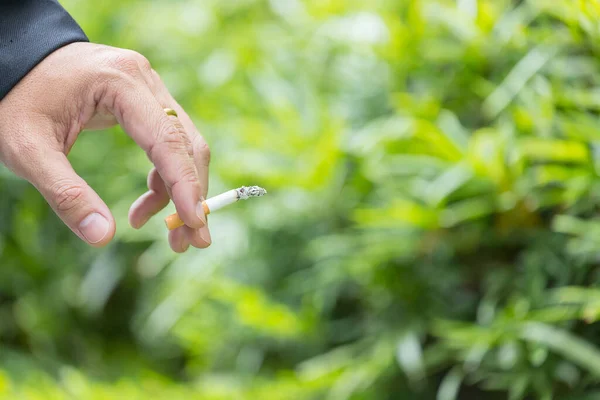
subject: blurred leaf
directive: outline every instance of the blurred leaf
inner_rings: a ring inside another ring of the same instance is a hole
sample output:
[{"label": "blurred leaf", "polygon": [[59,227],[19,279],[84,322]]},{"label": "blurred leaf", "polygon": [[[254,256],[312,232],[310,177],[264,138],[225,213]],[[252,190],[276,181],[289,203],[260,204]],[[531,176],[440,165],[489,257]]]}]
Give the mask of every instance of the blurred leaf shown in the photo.
[{"label": "blurred leaf", "polygon": [[463,378],[463,374],[458,368],[454,368],[445,376],[440,385],[437,395],[436,400],[454,400],[458,398],[458,395]]},{"label": "blurred leaf", "polygon": [[546,345],[551,349],[556,352],[587,370],[595,376],[600,376],[600,352],[596,347],[566,331],[544,324],[531,322],[525,324],[520,334],[523,339]]}]

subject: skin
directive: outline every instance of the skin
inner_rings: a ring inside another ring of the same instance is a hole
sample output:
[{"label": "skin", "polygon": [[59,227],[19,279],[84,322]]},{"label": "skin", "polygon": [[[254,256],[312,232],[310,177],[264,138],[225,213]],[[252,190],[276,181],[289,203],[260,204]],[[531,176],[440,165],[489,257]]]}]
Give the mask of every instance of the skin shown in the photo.
[{"label": "skin", "polygon": [[[44,197],[56,213],[75,234],[92,246],[101,247],[109,243],[115,235],[115,220],[108,207],[97,194],[71,167],[66,155],[83,129],[103,129],[118,123],[147,154],[154,166],[148,175],[148,190],[132,204],[129,214],[129,222],[137,230],[172,200],[185,225],[168,233],[170,246],[175,252],[184,252],[191,245],[198,248],[209,247],[211,240],[201,202],[207,194],[208,182],[209,148],[189,117],[173,98],[146,58],[136,52],[90,43],[73,43],[53,52],[19,82],[0,103],[0,161],[17,175],[31,182]],[[173,108],[179,117],[166,115],[164,108]]]}]

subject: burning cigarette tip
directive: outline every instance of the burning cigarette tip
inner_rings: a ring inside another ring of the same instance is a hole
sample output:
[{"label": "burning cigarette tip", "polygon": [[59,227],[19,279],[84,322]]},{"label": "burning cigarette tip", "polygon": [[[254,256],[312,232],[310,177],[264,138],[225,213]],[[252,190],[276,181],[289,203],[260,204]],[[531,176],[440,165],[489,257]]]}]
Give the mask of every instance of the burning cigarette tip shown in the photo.
[{"label": "burning cigarette tip", "polygon": [[251,197],[260,197],[268,193],[265,189],[258,186],[253,186],[245,187],[247,186],[243,186],[237,189],[236,189],[238,196],[239,200],[246,200]]}]

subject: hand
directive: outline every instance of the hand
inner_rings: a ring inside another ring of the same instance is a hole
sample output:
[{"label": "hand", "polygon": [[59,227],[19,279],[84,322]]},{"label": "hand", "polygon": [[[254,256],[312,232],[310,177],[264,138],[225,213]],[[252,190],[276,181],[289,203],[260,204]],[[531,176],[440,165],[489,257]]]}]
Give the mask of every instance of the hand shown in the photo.
[{"label": "hand", "polygon": [[[104,246],[114,237],[115,221],[108,207],[88,184],[75,173],[66,156],[82,130],[105,128],[118,123],[146,153],[155,167],[148,175],[148,190],[130,208],[129,221],[134,228],[140,228],[155,214],[173,200],[178,213],[186,225],[169,233],[169,242],[174,251],[183,252],[191,245],[201,248],[209,247],[211,240],[201,202],[207,193],[208,181],[209,148],[189,117],[171,96],[158,75],[143,56],[135,52],[89,43],[72,43],[52,53],[23,78],[0,103],[0,160],[12,171],[33,184],[68,227],[83,240],[94,246]],[[178,117],[165,114],[164,108],[176,109]]]}]

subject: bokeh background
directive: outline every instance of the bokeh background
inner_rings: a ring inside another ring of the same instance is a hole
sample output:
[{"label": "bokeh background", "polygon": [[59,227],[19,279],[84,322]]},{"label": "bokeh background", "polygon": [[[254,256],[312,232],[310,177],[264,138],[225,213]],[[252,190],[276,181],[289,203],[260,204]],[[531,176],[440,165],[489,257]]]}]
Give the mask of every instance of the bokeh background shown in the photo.
[{"label": "bokeh background", "polygon": [[89,249],[63,225],[31,186],[0,168],[0,399],[330,399],[599,399],[600,365],[600,215],[600,3],[596,0],[181,0],[107,0],[92,2],[65,0],[64,4],[94,42],[137,50],[146,56],[203,132],[212,149],[210,195],[241,185],[258,184],[270,190],[267,197],[232,207],[209,217],[214,243],[208,250],[176,255],[169,250],[162,218],[171,208],[138,232],[127,226],[127,208],[144,189],[149,160],[120,129],[82,134],[69,157],[74,165],[113,209],[118,222],[117,239],[105,249]]}]

